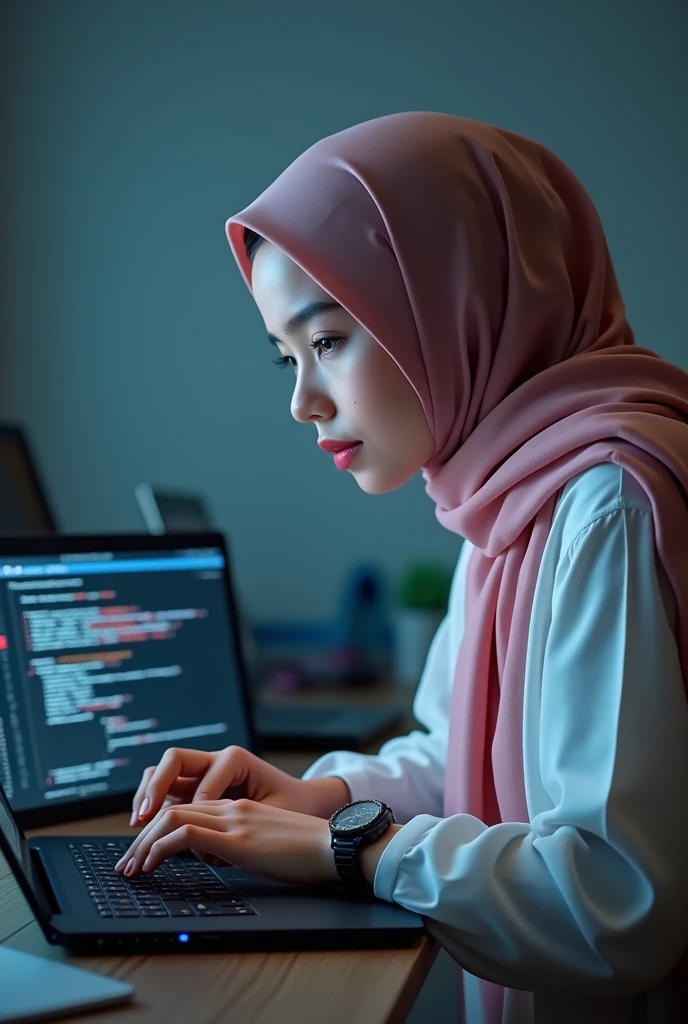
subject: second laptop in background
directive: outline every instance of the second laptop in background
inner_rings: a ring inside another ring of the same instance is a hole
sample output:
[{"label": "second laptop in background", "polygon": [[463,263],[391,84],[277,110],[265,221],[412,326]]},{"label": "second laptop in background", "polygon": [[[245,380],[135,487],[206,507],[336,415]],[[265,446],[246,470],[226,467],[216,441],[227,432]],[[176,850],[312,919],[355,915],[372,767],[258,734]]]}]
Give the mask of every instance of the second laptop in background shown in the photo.
[{"label": "second laptop in background", "polygon": [[[263,747],[276,750],[318,750],[343,749],[360,750],[399,725],[403,716],[401,711],[386,705],[378,706],[351,700],[323,705],[312,702],[307,704],[299,697],[298,704],[290,705],[283,701],[273,704],[259,700],[254,702],[254,721],[257,734]],[[149,532],[156,535],[180,532],[201,532],[216,529],[207,501],[200,493],[156,487],[148,482],[141,482],[135,490],[137,504]]]}]

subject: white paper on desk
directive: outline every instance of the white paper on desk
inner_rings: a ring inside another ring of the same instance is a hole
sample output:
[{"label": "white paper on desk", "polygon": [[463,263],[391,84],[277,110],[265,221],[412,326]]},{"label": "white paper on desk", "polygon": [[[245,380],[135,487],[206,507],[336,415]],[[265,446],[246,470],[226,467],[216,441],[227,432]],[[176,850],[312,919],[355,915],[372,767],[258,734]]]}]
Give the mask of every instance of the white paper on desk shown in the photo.
[{"label": "white paper on desk", "polygon": [[130,1000],[135,992],[133,986],[87,970],[0,946],[0,1022],[52,1020],[60,1016],[116,1005]]}]

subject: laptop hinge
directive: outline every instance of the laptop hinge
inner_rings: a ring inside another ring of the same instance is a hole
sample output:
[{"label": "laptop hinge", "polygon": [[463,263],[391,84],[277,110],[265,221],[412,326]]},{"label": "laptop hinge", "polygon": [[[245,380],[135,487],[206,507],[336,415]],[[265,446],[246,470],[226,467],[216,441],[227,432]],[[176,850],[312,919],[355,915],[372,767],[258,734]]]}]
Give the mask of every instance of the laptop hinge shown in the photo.
[{"label": "laptop hinge", "polygon": [[48,904],[51,914],[61,914],[61,909],[52,885],[50,881],[39,851],[33,847],[29,847],[31,861],[41,892],[44,896]]}]

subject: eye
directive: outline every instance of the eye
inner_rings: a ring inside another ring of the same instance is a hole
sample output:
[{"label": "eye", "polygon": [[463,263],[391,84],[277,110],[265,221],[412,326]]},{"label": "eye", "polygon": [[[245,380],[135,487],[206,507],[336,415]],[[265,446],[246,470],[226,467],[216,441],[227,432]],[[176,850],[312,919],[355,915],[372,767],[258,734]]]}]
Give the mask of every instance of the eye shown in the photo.
[{"label": "eye", "polygon": [[[311,349],[320,349],[320,353],[323,355],[331,355],[343,344],[346,339],[342,337],[328,337],[315,340],[310,343]],[[327,349],[323,347],[331,344],[332,347]]]},{"label": "eye", "polygon": [[[311,349],[319,349],[319,355],[324,356],[333,355],[347,339],[343,337],[327,337],[310,342]],[[289,365],[296,368],[296,360],[290,356],[281,356],[280,358],[273,360],[276,365],[283,368]]]},{"label": "eye", "polygon": [[279,358],[272,361],[277,365],[282,368],[290,365],[295,367],[296,363],[293,357],[287,356],[283,356]]}]

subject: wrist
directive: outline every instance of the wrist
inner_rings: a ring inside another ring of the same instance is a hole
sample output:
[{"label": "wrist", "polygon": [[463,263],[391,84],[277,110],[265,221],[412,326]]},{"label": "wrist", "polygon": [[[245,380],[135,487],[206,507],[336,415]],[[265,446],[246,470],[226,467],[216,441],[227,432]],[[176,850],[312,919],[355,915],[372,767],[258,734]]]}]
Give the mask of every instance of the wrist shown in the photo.
[{"label": "wrist", "polygon": [[351,801],[351,794],[347,783],[339,777],[329,776],[329,777],[301,780],[308,790],[309,813],[317,817],[328,818],[338,809]]},{"label": "wrist", "polygon": [[399,823],[392,823],[379,838],[361,849],[360,854],[360,862],[361,872],[372,889],[374,886],[374,879],[378,864],[383,852],[396,833],[404,826]]}]

